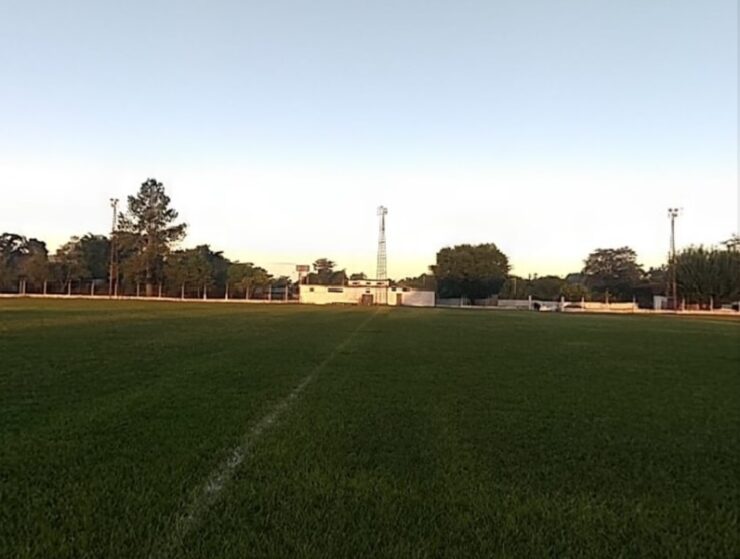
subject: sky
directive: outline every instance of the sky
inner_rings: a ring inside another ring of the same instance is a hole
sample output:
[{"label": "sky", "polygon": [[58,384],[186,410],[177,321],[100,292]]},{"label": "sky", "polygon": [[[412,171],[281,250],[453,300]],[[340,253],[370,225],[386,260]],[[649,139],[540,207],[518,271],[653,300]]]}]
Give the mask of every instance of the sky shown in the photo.
[{"label": "sky", "polygon": [[597,248],[632,246],[645,267],[664,262],[669,240],[668,207],[679,207],[677,245],[717,244],[740,229],[738,186],[738,8],[736,0],[583,0],[165,1],[0,0],[0,229],[46,240],[52,251],[74,234],[107,233],[111,226],[110,197],[126,199],[150,176],[162,181],[189,233],[181,247],[206,243],[233,259],[255,262],[278,274],[326,256],[350,272],[375,273],[378,205],[387,205],[388,272],[394,278],[423,273],[441,247],[464,243],[494,242],[509,256],[515,274],[562,274],[580,270],[587,254]]}]

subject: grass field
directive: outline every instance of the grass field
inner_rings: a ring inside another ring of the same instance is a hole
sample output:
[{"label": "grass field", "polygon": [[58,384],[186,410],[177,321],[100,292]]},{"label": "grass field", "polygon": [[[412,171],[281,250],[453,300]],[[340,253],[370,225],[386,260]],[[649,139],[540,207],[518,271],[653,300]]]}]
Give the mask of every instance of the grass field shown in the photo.
[{"label": "grass field", "polygon": [[543,557],[740,557],[740,322],[666,317],[569,315],[542,313],[145,303],[0,300],[0,557]]}]

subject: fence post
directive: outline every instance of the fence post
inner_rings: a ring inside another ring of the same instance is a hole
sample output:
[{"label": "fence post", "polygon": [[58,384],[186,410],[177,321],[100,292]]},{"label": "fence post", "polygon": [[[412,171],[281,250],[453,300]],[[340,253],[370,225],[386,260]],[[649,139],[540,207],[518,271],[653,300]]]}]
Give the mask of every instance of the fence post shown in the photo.
[{"label": "fence post", "polygon": [[161,298],[162,296],[162,283],[159,283],[158,290],[158,298]]},{"label": "fence post", "polygon": [[207,300],[207,286],[208,285],[204,284],[203,289],[203,300]]},{"label": "fence post", "polygon": [[71,296],[72,280],[70,279],[68,283],[67,295],[70,296]]},{"label": "fence post", "polygon": [[181,285],[181,299],[185,300],[184,299],[185,291],[185,285],[183,282]]},{"label": "fence post", "polygon": [[43,295],[47,295],[47,280],[44,280],[43,285]]},{"label": "fence post", "polygon": [[225,300],[228,300],[229,298],[229,286],[228,282],[226,282],[225,287]]}]

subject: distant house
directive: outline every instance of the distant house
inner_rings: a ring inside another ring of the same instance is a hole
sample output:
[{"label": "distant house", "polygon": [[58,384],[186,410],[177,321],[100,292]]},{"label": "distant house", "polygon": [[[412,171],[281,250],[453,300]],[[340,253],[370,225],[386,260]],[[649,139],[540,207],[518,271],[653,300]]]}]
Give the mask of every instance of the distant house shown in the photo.
[{"label": "distant house", "polygon": [[314,285],[304,284],[300,285],[300,303],[309,304],[344,304],[377,305],[431,307],[435,306],[435,292],[391,285],[389,280],[367,279],[359,279],[357,280],[350,280],[344,285]]}]

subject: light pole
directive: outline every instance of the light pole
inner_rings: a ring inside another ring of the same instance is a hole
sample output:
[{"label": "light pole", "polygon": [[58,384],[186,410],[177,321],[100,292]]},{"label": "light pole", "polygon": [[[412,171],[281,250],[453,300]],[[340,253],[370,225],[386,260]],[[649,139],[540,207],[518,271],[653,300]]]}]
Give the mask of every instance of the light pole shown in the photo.
[{"label": "light pole", "polygon": [[119,199],[111,197],[110,202],[112,209],[112,224],[110,244],[110,254],[109,277],[109,297],[114,295],[114,289],[117,296],[117,277],[116,254],[116,237],[115,235],[117,227],[117,210]]},{"label": "light pole", "polygon": [[677,293],[676,257],[675,236],[675,219],[679,216],[680,210],[679,208],[668,208],[668,215],[671,223],[670,240],[670,251],[671,273],[673,307],[674,311],[678,310]]}]

